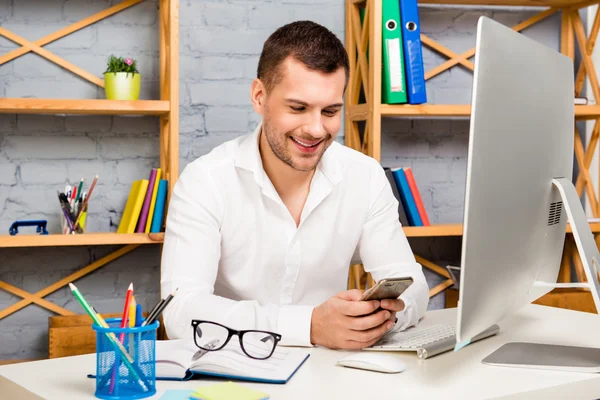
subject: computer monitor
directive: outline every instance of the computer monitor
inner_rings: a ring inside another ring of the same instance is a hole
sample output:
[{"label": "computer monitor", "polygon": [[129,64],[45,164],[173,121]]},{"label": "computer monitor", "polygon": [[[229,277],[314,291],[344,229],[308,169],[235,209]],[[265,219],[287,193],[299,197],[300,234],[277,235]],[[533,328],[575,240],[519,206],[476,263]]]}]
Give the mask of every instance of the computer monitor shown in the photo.
[{"label": "computer monitor", "polygon": [[[457,347],[463,346],[482,331],[557,287],[590,287],[598,311],[600,309],[599,284],[596,270],[600,258],[580,200],[572,182],[574,147],[574,66],[570,58],[487,17],[478,20],[468,155],[461,264],[461,277],[456,327]],[[568,220],[571,224],[589,283],[557,283]],[[561,369],[562,356],[550,363],[546,361],[536,363],[536,354],[566,350],[557,346],[540,347],[532,344],[518,351],[528,356],[520,359],[509,354],[510,345],[499,350],[487,359],[491,363]]]}]

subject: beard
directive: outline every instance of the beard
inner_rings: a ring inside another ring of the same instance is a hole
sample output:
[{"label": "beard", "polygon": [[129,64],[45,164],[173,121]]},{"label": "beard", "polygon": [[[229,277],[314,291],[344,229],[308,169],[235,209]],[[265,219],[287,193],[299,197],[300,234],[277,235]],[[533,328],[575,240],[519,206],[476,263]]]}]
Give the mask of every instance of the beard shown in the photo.
[{"label": "beard", "polygon": [[[320,138],[314,138],[304,135],[293,135],[291,131],[283,133],[279,132],[272,128],[267,118],[264,118],[262,128],[263,133],[272,151],[278,159],[297,171],[306,172],[312,171],[316,168],[324,153],[331,143],[332,139],[332,135],[328,133],[317,146],[320,148],[313,154],[295,154],[291,137],[295,137],[301,140],[312,141],[318,140]],[[267,112],[264,117],[267,117]]]}]

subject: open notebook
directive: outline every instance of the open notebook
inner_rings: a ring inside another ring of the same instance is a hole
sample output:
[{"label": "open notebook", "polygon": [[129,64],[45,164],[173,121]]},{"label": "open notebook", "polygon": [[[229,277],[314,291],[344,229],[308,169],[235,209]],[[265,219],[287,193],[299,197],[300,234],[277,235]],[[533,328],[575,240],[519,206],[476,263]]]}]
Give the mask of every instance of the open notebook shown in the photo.
[{"label": "open notebook", "polygon": [[265,360],[256,360],[249,357],[241,350],[238,340],[234,337],[229,342],[225,348],[217,351],[204,352],[197,347],[192,340],[181,339],[156,341],[156,377],[160,380],[189,380],[196,374],[217,376],[236,379],[272,383],[286,383],[309,356],[309,352],[302,349],[277,346],[271,357]]}]

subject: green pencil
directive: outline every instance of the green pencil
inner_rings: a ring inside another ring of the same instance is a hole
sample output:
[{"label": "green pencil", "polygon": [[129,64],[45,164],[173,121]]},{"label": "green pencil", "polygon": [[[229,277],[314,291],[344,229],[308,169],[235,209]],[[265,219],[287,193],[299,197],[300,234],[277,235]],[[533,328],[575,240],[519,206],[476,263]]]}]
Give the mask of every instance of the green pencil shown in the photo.
[{"label": "green pencil", "polygon": [[[105,334],[112,343],[118,347],[121,353],[121,357],[124,363],[144,390],[145,391],[149,390],[147,386],[143,381],[140,376],[134,369],[132,363],[134,361],[117,338],[112,332],[110,332]],[[88,314],[97,325],[101,327],[106,327],[106,322],[97,314],[95,312],[79,291],[77,287],[71,283],[68,284],[73,294]]]}]

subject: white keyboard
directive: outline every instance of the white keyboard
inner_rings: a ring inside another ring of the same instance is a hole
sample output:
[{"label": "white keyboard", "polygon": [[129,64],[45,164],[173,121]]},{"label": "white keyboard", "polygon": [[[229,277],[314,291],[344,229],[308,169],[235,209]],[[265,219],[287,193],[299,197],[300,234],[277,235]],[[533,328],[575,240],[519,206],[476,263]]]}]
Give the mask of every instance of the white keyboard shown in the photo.
[{"label": "white keyboard", "polygon": [[455,341],[454,337],[456,332],[454,325],[437,324],[429,327],[415,327],[399,332],[383,336],[379,341],[369,348],[375,349],[412,350],[417,350],[439,341],[446,340]]}]

